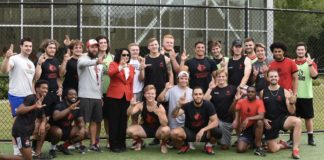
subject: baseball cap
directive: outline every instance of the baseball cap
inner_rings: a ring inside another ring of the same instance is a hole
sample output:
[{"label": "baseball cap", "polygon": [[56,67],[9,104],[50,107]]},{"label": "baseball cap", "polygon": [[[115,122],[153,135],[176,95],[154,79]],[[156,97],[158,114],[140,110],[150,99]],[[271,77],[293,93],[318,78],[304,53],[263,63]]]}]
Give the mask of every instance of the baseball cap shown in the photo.
[{"label": "baseball cap", "polygon": [[97,41],[94,39],[89,39],[86,44],[87,49],[88,48],[93,45],[99,45]]},{"label": "baseball cap", "polygon": [[242,46],[242,41],[240,39],[236,39],[232,42],[232,46]]},{"label": "baseball cap", "polygon": [[178,78],[185,77],[189,77],[189,73],[185,71],[181,71],[180,73],[179,71]]}]

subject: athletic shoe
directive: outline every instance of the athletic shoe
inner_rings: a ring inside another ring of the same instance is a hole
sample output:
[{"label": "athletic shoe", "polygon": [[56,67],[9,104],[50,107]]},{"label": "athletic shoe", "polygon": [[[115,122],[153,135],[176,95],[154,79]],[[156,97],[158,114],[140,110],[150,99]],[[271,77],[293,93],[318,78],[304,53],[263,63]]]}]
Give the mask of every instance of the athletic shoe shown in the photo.
[{"label": "athletic shoe", "polygon": [[287,142],[286,140],[286,143],[291,149],[293,145],[293,142],[290,138]]},{"label": "athletic shoe", "polygon": [[108,141],[105,147],[106,149],[110,149],[110,145]]},{"label": "athletic shoe", "polygon": [[168,152],[167,143],[166,141],[162,140],[160,144],[160,147],[161,153],[166,154]]},{"label": "athletic shoe", "polygon": [[85,154],[86,148],[84,145],[80,145],[78,149],[79,151],[79,153],[84,154]]},{"label": "athletic shoe", "polygon": [[65,155],[72,155],[72,153],[66,148],[62,145],[59,145],[58,144],[57,149],[63,153]]},{"label": "athletic shoe", "polygon": [[296,149],[292,151],[292,158],[295,159],[300,159],[299,150],[296,150]]},{"label": "athletic shoe", "polygon": [[255,150],[254,154],[258,156],[266,156],[266,154],[263,148],[261,147],[257,147]]},{"label": "athletic shoe", "polygon": [[152,145],[156,145],[160,144],[160,140],[156,138],[155,138],[149,143],[150,147]]},{"label": "athletic shoe", "polygon": [[214,155],[215,153],[213,150],[212,146],[209,146],[205,145],[203,151],[204,152],[210,155]]},{"label": "athletic shoe", "polygon": [[284,147],[281,149],[287,149],[292,148],[288,143],[282,140],[281,140],[277,143],[280,144]]},{"label": "athletic shoe", "polygon": [[170,149],[174,148],[173,142],[170,140],[166,143],[167,148]]},{"label": "athletic shoe", "polygon": [[136,142],[134,150],[136,151],[140,151],[142,147],[143,141],[143,140],[139,138],[140,139],[135,140]]},{"label": "athletic shoe", "polygon": [[95,144],[93,144],[93,146],[92,144],[88,150],[89,151],[102,152],[100,148],[101,147],[99,147]]},{"label": "athletic shoe", "polygon": [[189,142],[188,145],[189,143],[189,147],[191,150],[195,150],[196,149],[194,143],[195,142]]},{"label": "athletic shoe", "polygon": [[185,145],[181,146],[178,152],[178,154],[183,154],[189,151],[190,148],[189,145]]},{"label": "athletic shoe", "polygon": [[51,149],[50,151],[49,149],[49,154],[52,158],[56,158],[56,150]]},{"label": "athletic shoe", "polygon": [[316,144],[314,140],[309,140],[308,143],[308,145],[312,146],[316,146]]}]

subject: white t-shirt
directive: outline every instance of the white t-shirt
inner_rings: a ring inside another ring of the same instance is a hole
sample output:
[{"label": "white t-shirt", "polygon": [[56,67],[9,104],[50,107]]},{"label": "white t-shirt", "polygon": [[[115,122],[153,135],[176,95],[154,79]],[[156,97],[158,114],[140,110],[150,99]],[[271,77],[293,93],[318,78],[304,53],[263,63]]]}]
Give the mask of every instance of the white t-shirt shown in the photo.
[{"label": "white t-shirt", "polygon": [[[167,91],[165,98],[165,101],[168,101],[169,103],[168,119],[169,123],[169,127],[172,129],[183,126],[185,121],[185,115],[183,114],[180,116],[176,118],[173,118],[172,113],[172,111],[176,108],[178,100],[180,99],[180,97],[184,95],[184,90],[182,89],[177,85]],[[192,101],[192,89],[188,87],[187,87],[185,91],[186,93],[186,101],[188,102]]]},{"label": "white t-shirt", "polygon": [[129,65],[130,63],[135,69],[135,71],[133,83],[133,93],[138,93],[142,91],[144,84],[143,82],[139,80],[140,70],[140,62],[137,60],[130,59]]},{"label": "white t-shirt", "polygon": [[21,54],[17,54],[9,58],[9,62],[10,66],[12,66],[11,70],[9,72],[9,94],[19,97],[25,97],[28,95],[33,94],[33,86],[32,84],[35,73],[35,66],[32,61],[25,57]]}]

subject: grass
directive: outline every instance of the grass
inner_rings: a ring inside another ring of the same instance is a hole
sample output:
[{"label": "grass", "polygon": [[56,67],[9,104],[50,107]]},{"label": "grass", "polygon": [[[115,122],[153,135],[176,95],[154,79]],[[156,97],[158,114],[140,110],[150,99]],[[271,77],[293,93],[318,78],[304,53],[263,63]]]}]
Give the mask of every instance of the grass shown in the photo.
[{"label": "grass", "polygon": [[[82,155],[76,152],[72,152],[73,155],[66,156],[59,152],[56,159],[59,160],[76,160],[74,159],[83,160],[91,159],[102,160],[106,159],[121,160],[169,160],[173,159],[182,160],[201,160],[222,159],[241,160],[260,159],[264,160],[285,159],[291,159],[291,150],[288,149],[280,151],[274,154],[268,153],[266,157],[258,157],[253,154],[253,150],[249,150],[247,153],[239,154],[235,152],[235,148],[225,151],[220,150],[218,146],[214,149],[216,155],[208,155],[201,152],[203,145],[201,142],[200,144],[196,145],[196,150],[192,150],[187,153],[182,155],[178,155],[176,150],[170,149],[168,154],[161,154],[158,146],[149,146],[145,148],[141,151],[137,152],[128,149],[127,152],[121,153],[113,153],[105,149],[103,153],[86,152],[86,154]],[[317,147],[308,146],[306,143],[307,136],[305,135],[302,136],[302,143],[300,149],[300,154],[303,159],[314,160],[321,159],[324,148],[324,134],[316,134],[315,139],[317,143]],[[10,143],[0,143],[0,154],[11,154],[12,148]],[[49,143],[46,143],[43,149],[43,153],[47,153],[49,149]],[[287,139],[287,135],[281,135],[280,139]],[[104,139],[100,142],[104,145]],[[128,140],[128,147],[130,143],[130,140]],[[84,144],[88,144],[87,140]],[[145,141],[150,142],[150,139]]]}]

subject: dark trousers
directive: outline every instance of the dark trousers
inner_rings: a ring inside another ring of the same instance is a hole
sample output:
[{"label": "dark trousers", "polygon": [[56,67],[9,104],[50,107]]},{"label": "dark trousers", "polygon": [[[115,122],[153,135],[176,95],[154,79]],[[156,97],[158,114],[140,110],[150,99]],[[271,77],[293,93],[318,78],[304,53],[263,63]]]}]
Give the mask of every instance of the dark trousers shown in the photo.
[{"label": "dark trousers", "polygon": [[130,104],[129,101],[126,101],[125,95],[122,99],[108,98],[109,105],[106,107],[110,108],[108,110],[108,114],[109,134],[109,139],[110,149],[114,149],[118,148],[119,149],[126,148],[126,139],[127,119],[127,110]]}]

